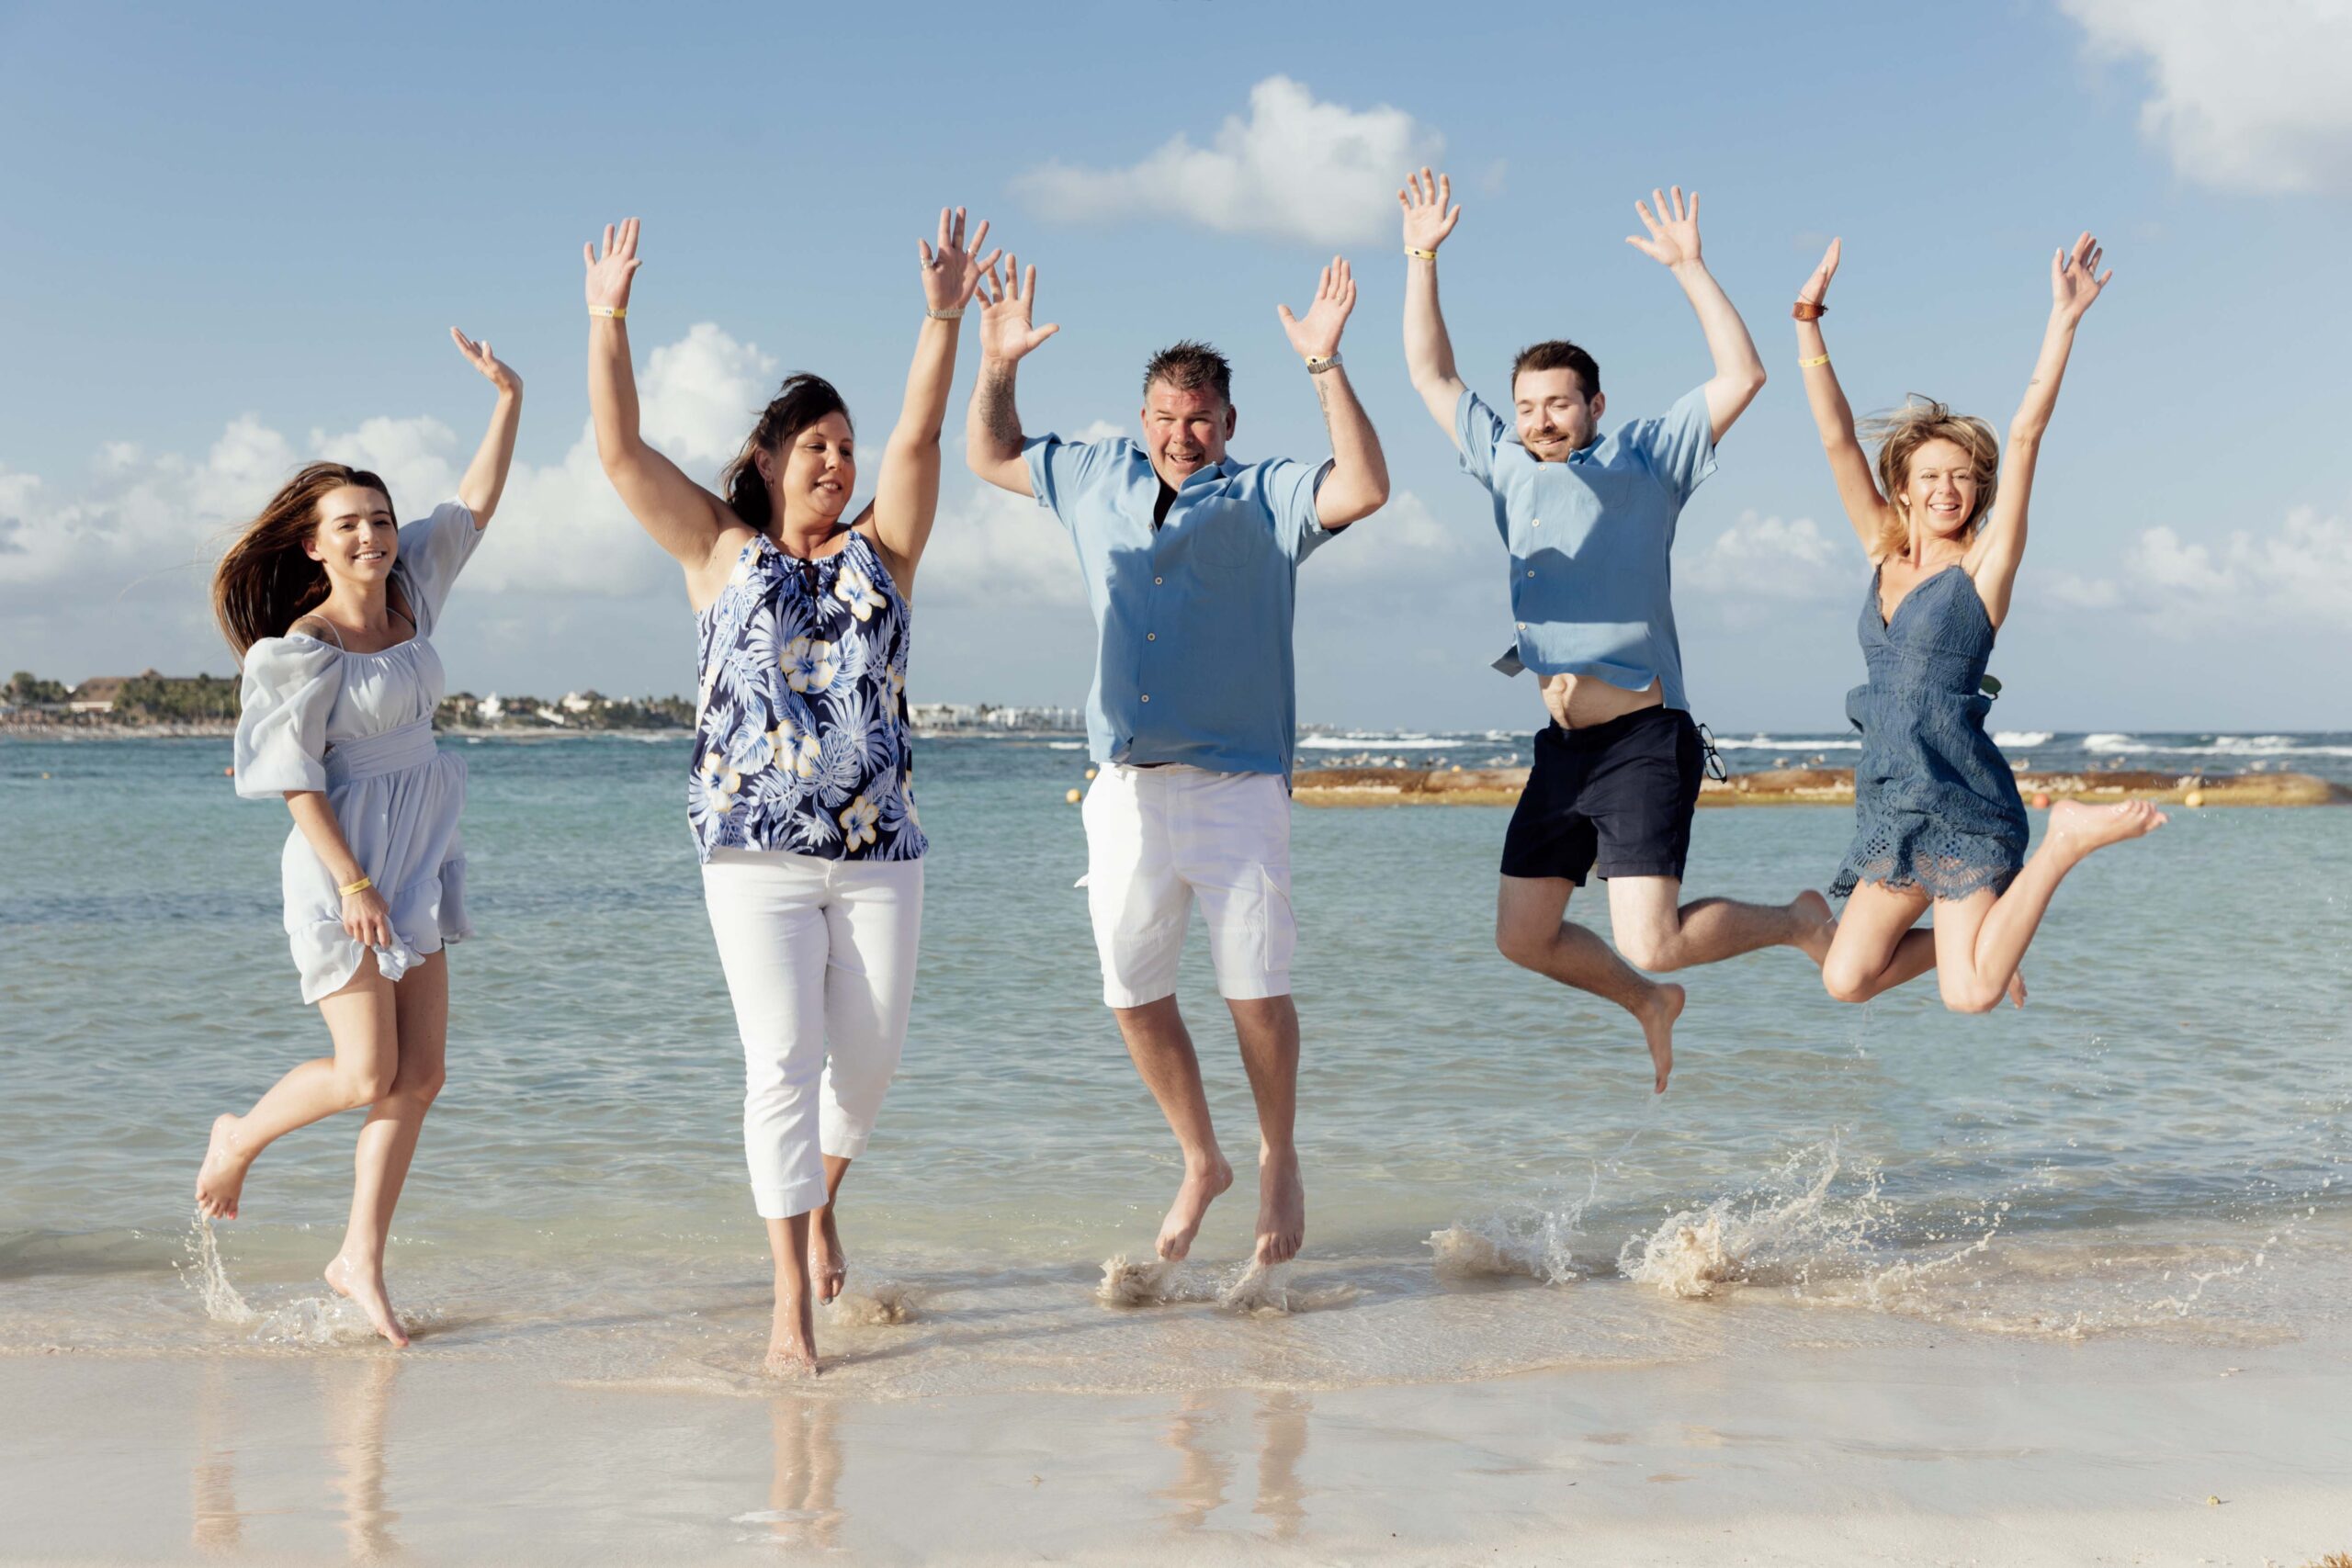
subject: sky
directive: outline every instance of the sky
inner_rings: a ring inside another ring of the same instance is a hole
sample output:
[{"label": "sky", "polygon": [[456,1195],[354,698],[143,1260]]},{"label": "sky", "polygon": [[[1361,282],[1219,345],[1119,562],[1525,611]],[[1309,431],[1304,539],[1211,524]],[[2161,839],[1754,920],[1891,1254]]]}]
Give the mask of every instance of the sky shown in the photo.
[{"label": "sky", "polygon": [[[1824,328],[1859,410],[1927,392],[2006,429],[2040,343],[2052,249],[2093,229],[2118,276],[2082,329],[2035,487],[2030,546],[1996,658],[2002,728],[2352,729],[2352,464],[2343,425],[2352,202],[2352,8],[2335,0],[2008,0],[1962,9],[1834,4],[1418,7],[1283,0],[1046,1],[1024,6],[230,6],[0,5],[0,667],[57,677],[234,669],[208,613],[209,568],[230,536],[302,461],[329,457],[379,468],[406,516],[449,494],[490,413],[491,390],[447,343],[449,325],[489,339],[527,383],[514,479],[436,638],[455,690],[669,694],[693,687],[693,626],[677,570],[639,533],[600,474],[587,433],[580,243],[623,215],[645,222],[631,317],[649,439],[707,481],[786,372],[813,368],[839,383],[878,451],[921,320],[914,243],[952,201],[1040,269],[1040,314],[1063,329],[1023,367],[1020,407],[1031,433],[1135,433],[1143,359],[1178,336],[1207,337],[1235,360],[1238,457],[1323,456],[1314,389],[1282,337],[1275,305],[1305,309],[1324,259],[1350,255],[1362,290],[1342,349],[1389,457],[1393,500],[1302,568],[1296,631],[1302,720],[1374,728],[1534,728],[1536,691],[1487,668],[1511,638],[1503,554],[1487,503],[1406,380],[1396,186],[1423,161],[1451,171],[1465,214],[1441,267],[1462,373],[1498,404],[1521,344],[1570,335],[1600,360],[1611,423],[1657,412],[1710,373],[1701,334],[1671,277],[1626,244],[1635,197],[1673,182],[1702,193],[1706,258],[1748,321],[1772,378],[1679,521],[1676,596],[1692,709],[1719,731],[1841,728],[1866,574],[1805,412],[1787,305],[1834,233],[1845,253]],[[960,461],[978,333],[967,331],[951,409],[941,513],[918,592],[910,693],[920,701],[1080,704],[1094,638],[1067,536],[1034,503],[981,488]]]}]

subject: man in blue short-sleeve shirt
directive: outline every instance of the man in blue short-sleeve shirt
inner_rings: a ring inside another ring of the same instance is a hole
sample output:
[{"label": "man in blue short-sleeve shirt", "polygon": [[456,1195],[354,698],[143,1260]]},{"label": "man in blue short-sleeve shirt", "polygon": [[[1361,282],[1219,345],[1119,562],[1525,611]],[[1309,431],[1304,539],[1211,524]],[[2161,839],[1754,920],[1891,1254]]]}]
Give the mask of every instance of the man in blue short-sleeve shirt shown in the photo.
[{"label": "man in blue short-sleeve shirt", "polygon": [[1289,974],[1296,932],[1290,905],[1289,795],[1295,723],[1293,631],[1296,568],[1315,548],[1385,502],[1388,482],[1378,440],[1340,364],[1339,341],[1356,293],[1347,263],[1334,259],[1306,317],[1279,312],[1323,410],[1333,450],[1328,461],[1236,460],[1226,449],[1237,424],[1227,361],[1206,344],[1182,341],[1153,356],[1144,371],[1143,438],[1074,443],[1023,435],[1014,400],[1016,364],[1058,328],[1033,325],[1035,266],[982,287],[982,362],[967,430],[970,467],[990,483],[1037,499],[1071,536],[1098,629],[1098,656],[1086,711],[1096,778],[1085,799],[1089,902],[1108,1004],[1184,1156],[1184,1176],[1156,1244],[1163,1259],[1185,1258],[1208,1205],[1234,1179],[1215,1137],[1197,1059],[1173,993],[1192,904],[1198,900],[1258,1109],[1261,1145],[1255,1260],[1269,1267],[1295,1256],[1304,1236],[1304,1190],[1293,1135],[1299,1033]]},{"label": "man in blue short-sleeve shirt", "polygon": [[[1714,468],[1716,445],[1765,383],[1765,371],[1741,320],[1702,259],[1697,196],[1657,193],[1636,208],[1648,236],[1628,241],[1669,269],[1695,309],[1715,372],[1658,417],[1603,430],[1599,367],[1583,348],[1558,339],[1524,348],[1513,362],[1510,422],[1462,382],[1438,303],[1436,253],[1460,217],[1449,183],[1423,169],[1400,194],[1408,262],[1405,336],[1408,370],[1433,418],[1453,435],[1463,468],[1487,490],[1507,555],[1514,642],[1496,665],[1507,674],[1533,671],[1552,722],[1534,737],[1532,768],[1505,838],[1497,925],[1498,946],[1512,962],[1622,1005],[1642,1024],[1660,1093],[1672,1068],[1672,1027],[1685,1002],[1684,988],[1637,974],[1710,963],[1770,945],[1791,945],[1819,964],[1833,930],[1826,900],[1809,890],[1781,907],[1713,898],[1681,902],[1681,884],[1708,749],[1689,711],[1671,599],[1670,555],[1680,509]],[[1611,921],[1623,959],[1595,934],[1563,919],[1572,892],[1590,874],[1609,881]]]}]

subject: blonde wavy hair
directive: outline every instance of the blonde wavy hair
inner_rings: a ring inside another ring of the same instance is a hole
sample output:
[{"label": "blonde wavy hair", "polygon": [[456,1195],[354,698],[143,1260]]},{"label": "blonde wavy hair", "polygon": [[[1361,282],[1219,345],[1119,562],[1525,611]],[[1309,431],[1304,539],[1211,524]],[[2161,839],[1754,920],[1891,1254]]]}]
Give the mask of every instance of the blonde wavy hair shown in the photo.
[{"label": "blonde wavy hair", "polygon": [[1862,421],[1858,432],[1862,441],[1878,443],[1876,471],[1882,491],[1890,503],[1889,520],[1878,543],[1877,555],[1883,557],[1909,549],[1912,531],[1900,502],[1915,454],[1928,442],[1940,439],[1953,443],[1969,455],[1977,489],[1974,508],[1963,526],[1962,538],[1972,538],[1988,514],[1996,491],[2000,459],[1999,443],[1990,424],[1979,417],[1957,415],[1944,403],[1913,393],[1900,409]]}]

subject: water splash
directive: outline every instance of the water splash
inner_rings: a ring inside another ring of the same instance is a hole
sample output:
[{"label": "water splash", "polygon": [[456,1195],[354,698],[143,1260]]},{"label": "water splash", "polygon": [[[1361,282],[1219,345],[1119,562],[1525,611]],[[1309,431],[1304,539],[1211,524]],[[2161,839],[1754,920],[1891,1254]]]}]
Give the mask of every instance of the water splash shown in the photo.
[{"label": "water splash", "polygon": [[1832,1200],[1831,1190],[1843,1167],[1835,1138],[1794,1152],[1765,1180],[1743,1192],[1671,1214],[1648,1235],[1630,1238],[1619,1254],[1618,1268],[1623,1276],[1669,1295],[1693,1299],[1713,1296],[1725,1286],[1768,1279],[1802,1281],[1824,1263],[1862,1263],[1885,1215],[1875,1171],[1860,1172],[1861,1190]]},{"label": "water splash", "polygon": [[833,1323],[844,1325],[869,1326],[895,1325],[914,1321],[921,1317],[919,1294],[909,1287],[883,1280],[865,1292],[845,1291],[830,1304],[829,1316]]},{"label": "water splash", "polygon": [[182,1243],[186,1260],[175,1265],[184,1282],[198,1293],[205,1314],[213,1322],[247,1326],[262,1321],[229,1279],[215,1231],[209,1218],[199,1211],[194,1214],[189,1231]]}]

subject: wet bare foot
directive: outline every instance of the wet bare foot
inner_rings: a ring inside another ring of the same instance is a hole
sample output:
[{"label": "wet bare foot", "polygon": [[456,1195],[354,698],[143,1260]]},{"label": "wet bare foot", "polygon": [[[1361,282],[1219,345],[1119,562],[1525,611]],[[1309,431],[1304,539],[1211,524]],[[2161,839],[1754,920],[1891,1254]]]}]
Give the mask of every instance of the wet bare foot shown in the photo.
[{"label": "wet bare foot", "polygon": [[1651,999],[1634,1010],[1636,1018],[1641,1021],[1655,1067],[1654,1093],[1665,1093],[1673,1066],[1672,1028],[1687,1000],[1684,987],[1671,983],[1655,983]]},{"label": "wet bare foot", "polygon": [[1817,891],[1806,890],[1788,906],[1792,917],[1799,924],[1802,933],[1793,944],[1819,968],[1824,964],[1837,929],[1833,913],[1826,897]]},{"label": "wet bare foot", "polygon": [[2020,1009],[2025,1005],[2029,994],[2020,969],[2013,973],[2007,988],[2007,996],[2014,1008]]},{"label": "wet bare foot", "polygon": [[1177,1196],[1166,1216],[1157,1240],[1158,1256],[1172,1261],[1185,1258],[1210,1203],[1232,1185],[1233,1175],[1229,1163],[1213,1150],[1204,1162],[1197,1163],[1187,1157],[1185,1174]]},{"label": "wet bare foot", "polygon": [[361,1264],[340,1253],[323,1269],[323,1279],[337,1294],[360,1305],[379,1335],[396,1348],[407,1348],[411,1339],[394,1314],[379,1267]]},{"label": "wet bare foot", "polygon": [[2148,833],[2169,819],[2153,803],[2134,800],[2110,805],[2095,806],[2069,800],[2052,806],[2044,843],[2060,847],[2073,863],[2098,848]]},{"label": "wet bare foot", "polygon": [[240,1118],[224,1112],[213,1122],[207,1154],[199,1168],[196,1188],[196,1206],[208,1219],[237,1219],[243,1184],[251,1163],[251,1156],[241,1151],[237,1136]]},{"label": "wet bare foot", "polygon": [[811,1283],[820,1302],[829,1303],[840,1296],[845,1284],[846,1257],[840,1240],[832,1204],[813,1211],[809,1235],[808,1263]]},{"label": "wet bare foot", "polygon": [[786,1378],[815,1377],[820,1372],[814,1338],[812,1304],[807,1295],[787,1292],[779,1279],[769,1344],[763,1368],[768,1376]]},{"label": "wet bare foot", "polygon": [[1304,1218],[1304,1193],[1303,1181],[1295,1148],[1285,1149],[1278,1157],[1261,1147],[1261,1199],[1254,1258],[1259,1264],[1269,1267],[1294,1259],[1303,1246]]}]

